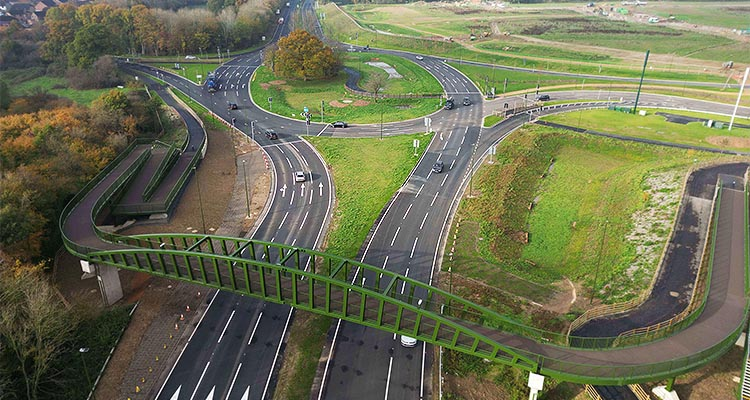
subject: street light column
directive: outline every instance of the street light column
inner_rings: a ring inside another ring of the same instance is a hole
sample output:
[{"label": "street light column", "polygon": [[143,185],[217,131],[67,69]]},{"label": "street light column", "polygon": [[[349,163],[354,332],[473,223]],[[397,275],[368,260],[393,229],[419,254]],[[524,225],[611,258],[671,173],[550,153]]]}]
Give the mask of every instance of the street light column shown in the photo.
[{"label": "street light column", "polygon": [[88,351],[91,349],[82,347],[83,348],[79,348],[79,353],[81,356],[82,361],[84,368],[84,370],[92,400],[95,400],[95,398],[93,390],[93,385],[88,371],[87,366],[84,355],[84,353],[90,352]]},{"label": "street light column", "polygon": [[246,199],[246,207],[247,215],[246,213],[247,218],[250,218],[250,200],[249,196],[247,179],[246,172],[246,161],[248,160],[242,160],[243,170],[243,176],[244,184]]},{"label": "street light column", "polygon": [[202,205],[202,198],[200,184],[200,180],[197,172],[197,168],[193,166],[193,169],[196,181],[198,194],[200,212],[203,232],[204,234],[208,233],[206,231],[205,218]]}]

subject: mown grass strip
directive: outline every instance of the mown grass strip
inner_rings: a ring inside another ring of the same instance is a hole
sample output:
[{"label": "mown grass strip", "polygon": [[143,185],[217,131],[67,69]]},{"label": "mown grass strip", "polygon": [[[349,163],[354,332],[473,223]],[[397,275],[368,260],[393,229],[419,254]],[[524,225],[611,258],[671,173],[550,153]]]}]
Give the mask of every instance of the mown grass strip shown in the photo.
[{"label": "mown grass strip", "polygon": [[[326,252],[349,258],[356,256],[376,218],[395,192],[403,184],[432,137],[420,134],[389,137],[382,140],[372,138],[360,139],[346,139],[322,137],[309,137],[308,139],[322,155],[326,163],[330,166],[336,189],[337,204],[327,237]],[[292,326],[287,351],[290,355],[283,364],[274,399],[297,399],[308,398],[323,345],[332,320],[328,317],[298,313]],[[413,140],[419,138],[422,144],[416,158],[412,146]]]}]

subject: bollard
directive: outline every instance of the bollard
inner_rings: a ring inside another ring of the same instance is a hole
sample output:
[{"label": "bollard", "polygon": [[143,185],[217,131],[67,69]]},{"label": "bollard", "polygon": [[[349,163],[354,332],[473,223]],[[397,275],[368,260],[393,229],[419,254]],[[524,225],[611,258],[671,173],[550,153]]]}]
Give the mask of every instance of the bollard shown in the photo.
[{"label": "bollard", "polygon": [[186,307],[186,312],[190,312],[190,307],[188,304]]},{"label": "bollard", "polygon": [[184,321],[184,314],[180,314],[180,321]]}]

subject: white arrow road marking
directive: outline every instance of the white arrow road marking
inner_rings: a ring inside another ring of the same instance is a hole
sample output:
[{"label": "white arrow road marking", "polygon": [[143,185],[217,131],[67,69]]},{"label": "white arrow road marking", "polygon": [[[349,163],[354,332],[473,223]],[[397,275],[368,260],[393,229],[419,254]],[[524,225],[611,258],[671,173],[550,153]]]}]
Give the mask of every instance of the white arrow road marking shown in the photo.
[{"label": "white arrow road marking", "polygon": [[242,397],[241,400],[248,400],[249,398],[249,391],[250,387],[249,385]]},{"label": "white arrow road marking", "polygon": [[215,386],[214,386],[209,393],[205,400],[213,400],[215,388]]},{"label": "white arrow road marking", "polygon": [[318,186],[319,188],[319,196],[321,196],[322,198],[323,192],[323,184],[321,183],[320,182]]},{"label": "white arrow road marking", "polygon": [[303,197],[304,197],[305,184],[303,182],[301,185],[301,189],[300,196]]},{"label": "white arrow road marking", "polygon": [[280,190],[282,193],[282,197],[285,197],[286,189],[287,189],[287,185],[285,183],[282,188]]},{"label": "white arrow road marking", "polygon": [[170,399],[171,400],[178,400],[181,388],[181,384],[180,386],[178,386],[177,390],[174,394]]}]

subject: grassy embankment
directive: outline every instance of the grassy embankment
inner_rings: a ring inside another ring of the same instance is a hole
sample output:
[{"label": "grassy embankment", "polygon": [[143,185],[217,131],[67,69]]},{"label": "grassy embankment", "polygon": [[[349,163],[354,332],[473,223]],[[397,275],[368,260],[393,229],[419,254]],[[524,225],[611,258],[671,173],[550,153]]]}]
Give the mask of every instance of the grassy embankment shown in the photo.
[{"label": "grassy embankment", "polygon": [[[443,262],[442,287],[509,315],[526,324],[560,332],[581,311],[574,309],[566,316],[549,311],[539,305],[555,308],[557,303],[570,301],[563,293],[570,287],[559,283],[564,276],[577,283],[579,298],[589,299],[593,295],[600,302],[611,302],[631,298],[647,288],[665,243],[679,202],[679,195],[684,174],[691,164],[720,157],[712,154],[625,142],[555,130],[539,126],[522,128],[500,144],[494,164],[484,163],[474,179],[474,197],[462,200],[451,234],[457,236],[453,262]],[[444,360],[447,375],[446,390],[461,393],[458,385],[472,379],[510,397],[522,395],[516,389],[524,386],[525,374],[509,367],[484,363],[480,359],[447,351]],[[553,398],[572,398],[579,389],[550,380],[544,392]],[[644,221],[635,215],[659,215]],[[633,233],[636,219],[642,233]],[[453,274],[445,273],[451,266]]]},{"label": "grassy embankment", "polygon": [[[750,129],[734,126],[732,130],[728,131],[728,123],[731,117],[719,115],[700,113],[677,110],[641,109],[647,111],[647,115],[643,116],[607,110],[595,110],[565,113],[547,116],[542,119],[548,121],[602,132],[673,143],[705,147],[744,151],[750,151]],[[660,112],[722,121],[726,123],[724,129],[708,128],[704,126],[699,122],[692,122],[685,125],[666,121],[666,117],[654,114]],[[750,125],[750,121],[747,117],[735,118],[735,124]]]},{"label": "grassy embankment", "polygon": [[[350,258],[355,257],[372,225],[384,206],[404,181],[418,160],[413,154],[412,140],[419,137],[424,144],[418,154],[424,151],[429,138],[422,134],[417,134],[375,139],[342,139],[322,137],[307,138],[323,156],[327,164],[331,165],[331,170],[335,184],[337,203],[326,241],[326,252]],[[300,399],[308,397],[326,334],[332,322],[331,318],[309,313],[297,312],[291,330],[285,358],[274,398],[279,399]]]},{"label": "grassy embankment", "polygon": [[[436,111],[440,106],[440,99],[407,99],[390,98],[375,100],[371,98],[352,95],[345,91],[346,73],[342,72],[334,78],[321,81],[303,81],[279,80],[266,66],[257,69],[251,84],[251,93],[255,102],[261,107],[274,113],[292,118],[302,119],[300,115],[307,106],[314,122],[320,122],[321,101],[324,102],[324,122],[331,122],[342,120],[351,123],[379,123],[382,117],[384,122],[397,121],[420,117]],[[416,69],[411,66],[412,62],[401,59],[393,67],[407,79],[413,80],[413,86],[429,88],[433,86],[428,79],[435,80],[426,73],[415,74]],[[355,61],[349,65],[355,67],[360,64]],[[271,104],[266,100],[272,98]],[[371,72],[367,69],[366,75]]]},{"label": "grassy embankment", "polygon": [[[55,380],[63,383],[61,393],[57,393],[54,398],[67,399],[86,399],[99,372],[108,356],[111,349],[117,342],[123,329],[129,324],[131,306],[118,306],[102,312],[99,315],[83,320],[73,333],[69,349],[53,362],[51,369],[61,371],[60,375],[56,376]],[[89,349],[83,353],[78,350],[82,348]]]}]

